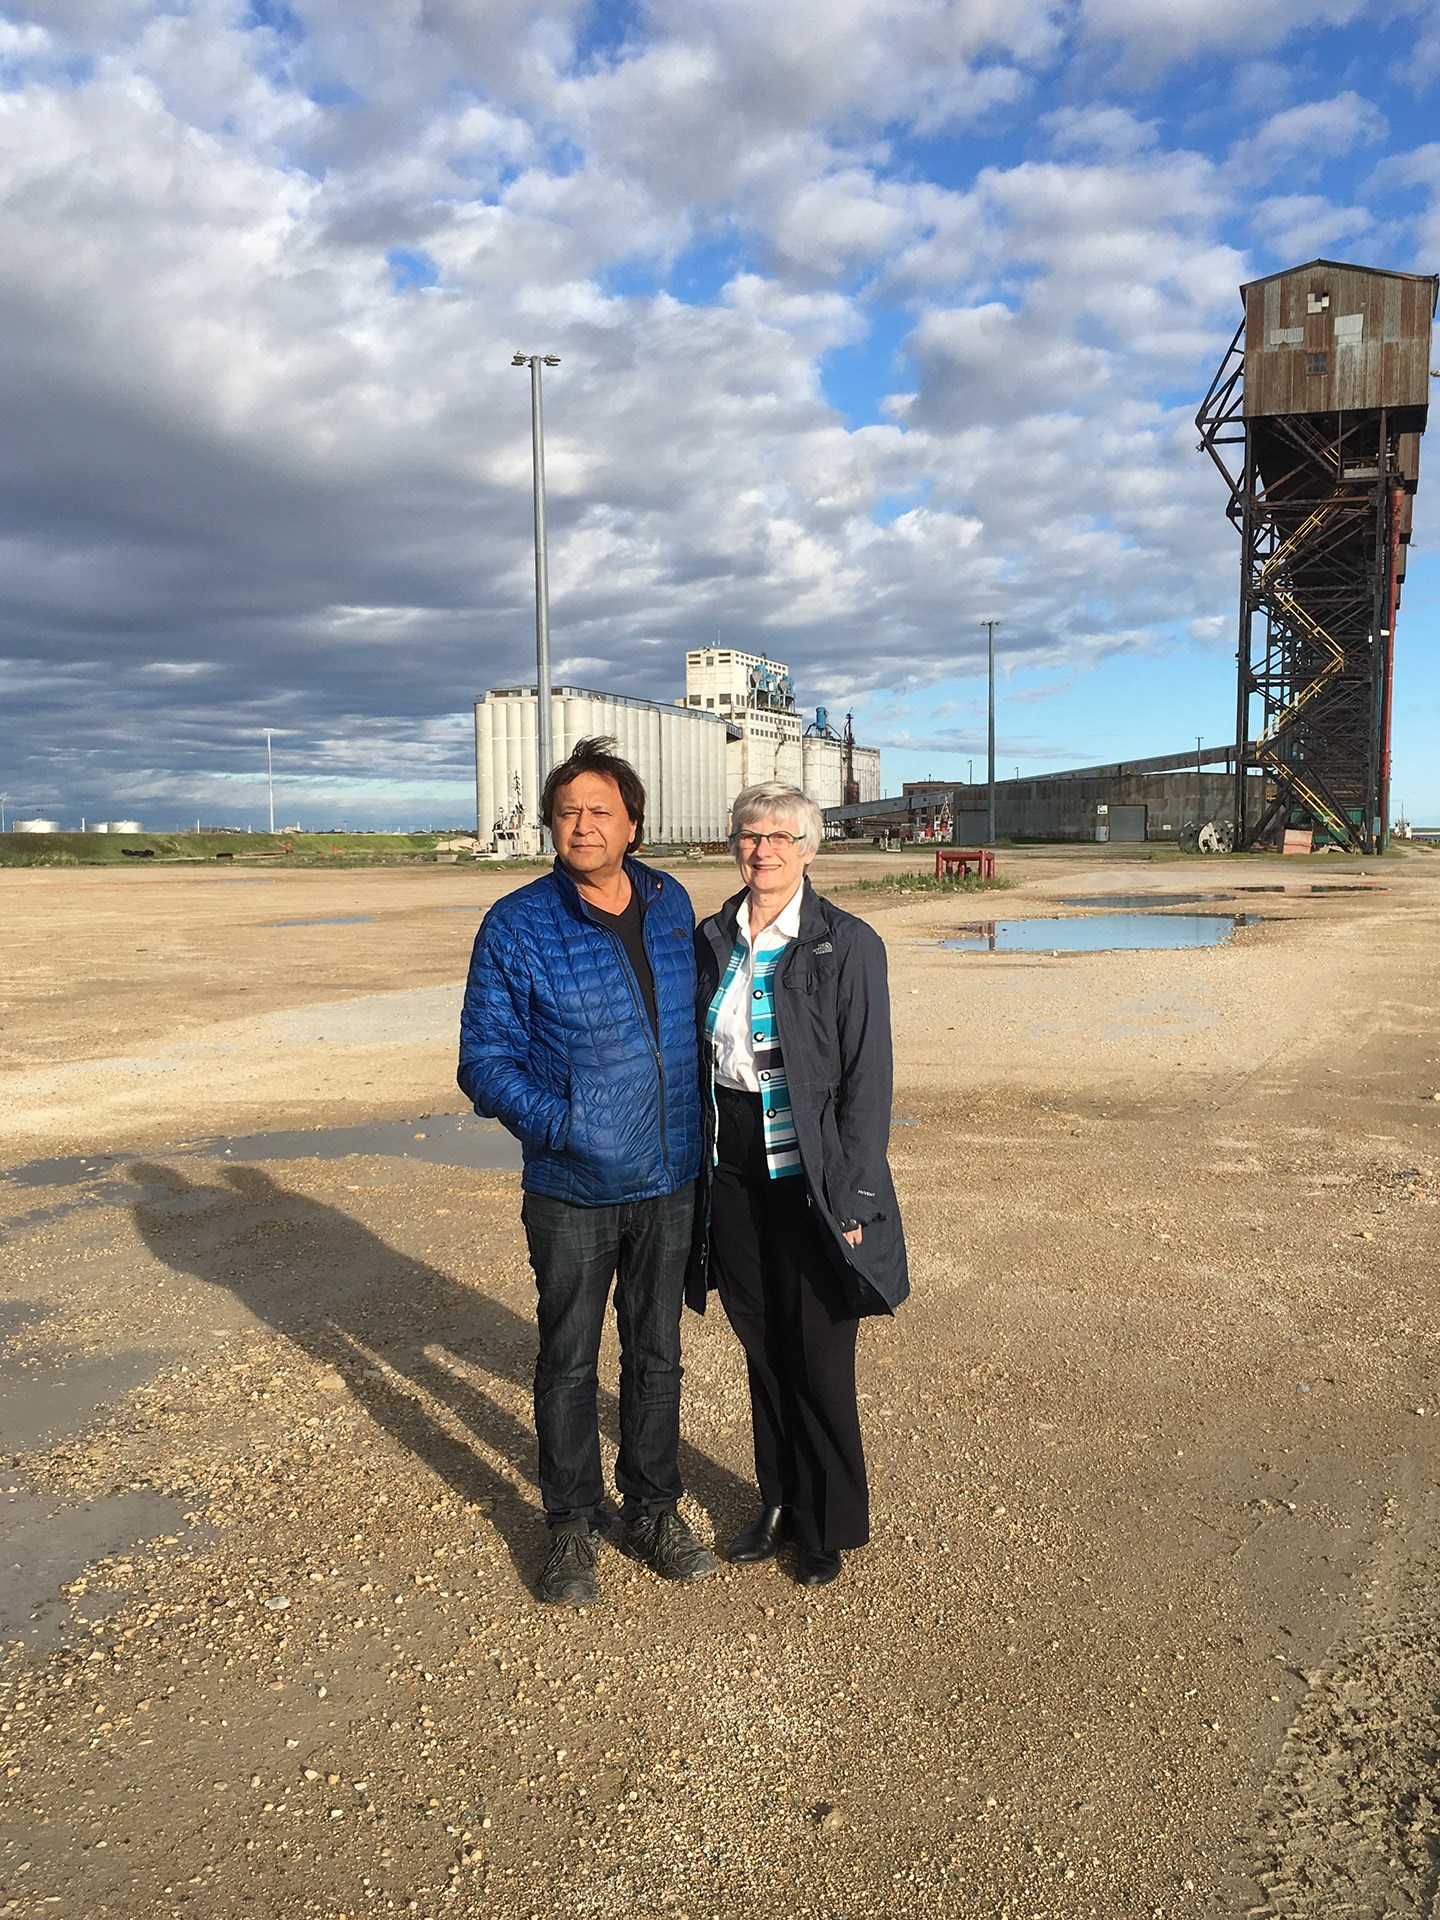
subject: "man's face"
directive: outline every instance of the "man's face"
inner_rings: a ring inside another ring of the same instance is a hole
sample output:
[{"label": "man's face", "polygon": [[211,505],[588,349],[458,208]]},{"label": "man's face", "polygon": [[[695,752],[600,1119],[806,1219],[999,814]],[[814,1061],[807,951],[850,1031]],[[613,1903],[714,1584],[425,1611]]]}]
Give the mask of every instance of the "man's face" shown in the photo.
[{"label": "man's face", "polygon": [[559,789],[555,798],[551,829],[557,855],[565,867],[579,879],[604,881],[617,873],[634,834],[636,825],[628,814],[617,783],[609,775],[584,771]]}]

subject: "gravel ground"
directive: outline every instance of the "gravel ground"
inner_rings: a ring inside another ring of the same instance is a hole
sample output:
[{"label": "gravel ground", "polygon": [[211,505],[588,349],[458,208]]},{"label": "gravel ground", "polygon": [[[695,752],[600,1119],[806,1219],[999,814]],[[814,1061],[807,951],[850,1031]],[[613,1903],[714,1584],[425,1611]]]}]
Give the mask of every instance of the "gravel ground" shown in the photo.
[{"label": "gravel ground", "polygon": [[[1017,891],[986,897],[841,895],[881,929],[891,954],[898,1064],[894,1160],[912,1247],[914,1300],[861,1335],[861,1390],[875,1493],[875,1538],[829,1590],[797,1588],[784,1561],[676,1590],[606,1549],[599,1606],[576,1615],[539,1608],[530,1591],[542,1554],[528,1388],[535,1338],[513,1170],[398,1156],[396,1148],[339,1159],[226,1153],[231,1136],[406,1120],[412,1143],[462,1106],[453,1084],[454,1012],[472,931],[501,878],[456,870],[230,875],[8,872],[0,883],[33,935],[5,988],[0,1299],[0,1913],[28,1916],[688,1916],[688,1920],[1080,1920],[1437,1915],[1440,1880],[1436,1281],[1440,1049],[1434,1029],[1440,860],[1149,863],[1125,849],[1007,855]],[[1227,889],[1289,887],[1216,905],[1263,915],[1224,948],[1140,954],[954,954],[937,944],[963,920],[1054,912],[1085,894]],[[715,1314],[687,1322],[684,1474],[693,1524],[723,1545],[752,1503],[743,1369]],[[716,864],[680,875],[706,909],[730,884]],[[826,857],[821,884],[836,890],[880,861]],[[1368,879],[1387,891],[1312,895],[1310,884]]]}]

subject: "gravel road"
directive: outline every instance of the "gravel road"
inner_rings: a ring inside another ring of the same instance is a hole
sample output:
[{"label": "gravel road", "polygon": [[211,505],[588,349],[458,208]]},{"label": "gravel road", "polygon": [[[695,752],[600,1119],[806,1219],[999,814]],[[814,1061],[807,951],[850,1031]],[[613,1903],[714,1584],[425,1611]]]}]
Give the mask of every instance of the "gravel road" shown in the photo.
[{"label": "gravel road", "polygon": [[[1440,854],[1375,861],[1146,861],[1139,849],[1006,854],[1013,892],[964,899],[842,890],[898,861],[825,855],[819,883],[876,924],[890,951],[898,1057],[894,1162],[911,1243],[914,1299],[862,1333],[860,1382],[875,1496],[875,1538],[829,1590],[799,1589],[784,1561],[675,1590],[607,1549],[596,1609],[541,1609],[530,1591],[543,1552],[529,1403],[534,1298],[506,1141],[456,1117],[454,1017],[472,932],[502,876],[453,868],[327,872],[5,872],[0,887],[29,937],[4,986],[0,1144],[0,1914],[26,1916],[443,1916],[535,1920],[1162,1920],[1440,1915],[1440,1497],[1436,1472]],[[1258,918],[1223,946],[1167,953],[957,953],[939,944],[964,921],[1079,912],[1065,900],[1185,891]],[[737,1347],[715,1314],[687,1321],[684,1469],[692,1523],[723,1545],[751,1507],[747,1409]],[[703,910],[731,888],[716,862],[677,870]]]}]

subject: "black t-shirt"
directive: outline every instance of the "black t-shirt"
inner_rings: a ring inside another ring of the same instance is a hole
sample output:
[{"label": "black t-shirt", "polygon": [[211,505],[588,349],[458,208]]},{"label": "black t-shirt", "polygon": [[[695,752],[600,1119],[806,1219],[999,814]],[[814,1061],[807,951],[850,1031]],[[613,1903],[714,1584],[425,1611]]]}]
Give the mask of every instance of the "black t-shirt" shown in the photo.
[{"label": "black t-shirt", "polygon": [[643,931],[644,912],[638,891],[632,886],[630,901],[620,914],[610,914],[592,905],[588,908],[598,923],[618,937],[636,980],[654,1034],[658,1040],[658,1013],[653,972],[644,944]]}]

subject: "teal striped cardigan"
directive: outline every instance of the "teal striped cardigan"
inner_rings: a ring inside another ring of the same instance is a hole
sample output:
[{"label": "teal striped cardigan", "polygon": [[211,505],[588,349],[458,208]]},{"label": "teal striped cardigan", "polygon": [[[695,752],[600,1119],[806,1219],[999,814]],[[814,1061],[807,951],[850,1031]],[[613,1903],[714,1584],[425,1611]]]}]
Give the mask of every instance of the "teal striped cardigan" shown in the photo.
[{"label": "teal striped cardigan", "polygon": [[[784,1065],[779,1045],[773,993],[773,973],[789,942],[756,955],[753,974],[750,1034],[761,1098],[767,1164],[771,1179],[800,1176],[803,1171]],[[744,935],[738,937],[725,972],[706,1012],[706,1028],[711,1047],[712,1083],[716,1025],[722,1005],[747,957]],[[715,1129],[718,1151],[718,1124]]]}]

